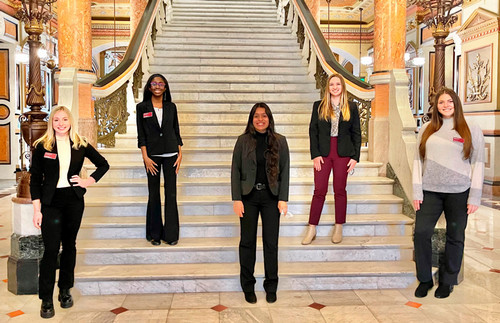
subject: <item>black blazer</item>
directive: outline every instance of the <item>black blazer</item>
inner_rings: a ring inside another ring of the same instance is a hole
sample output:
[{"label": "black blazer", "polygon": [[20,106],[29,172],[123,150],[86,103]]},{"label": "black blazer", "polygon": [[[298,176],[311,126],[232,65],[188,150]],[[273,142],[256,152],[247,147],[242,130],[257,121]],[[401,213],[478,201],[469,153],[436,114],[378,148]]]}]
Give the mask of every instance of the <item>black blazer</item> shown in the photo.
[{"label": "black blazer", "polygon": [[[56,189],[59,178],[59,158],[57,152],[57,141],[50,152],[44,148],[42,143],[38,144],[33,153],[30,171],[31,175],[30,186],[30,191],[32,200],[40,199],[43,204],[50,205]],[[96,166],[96,170],[91,175],[97,182],[109,170],[109,165],[106,160],[92,145],[88,144],[87,147],[80,146],[78,150],[71,147],[71,158],[67,176],[68,182],[73,185],[69,178],[75,175],[79,175],[86,157]],[[71,186],[81,200],[87,189],[78,186]],[[70,140],[71,146],[73,144]]]},{"label": "black blazer", "polygon": [[[359,162],[361,143],[361,134],[359,112],[356,104],[352,102],[349,102],[350,113],[351,115],[349,121],[344,121],[341,112],[338,130],[338,155],[342,157],[349,157]],[[317,101],[313,104],[313,108],[309,127],[310,147],[311,159],[321,156],[325,157],[329,155],[330,149],[331,122],[326,120],[320,120],[318,114],[319,106],[322,101]]]},{"label": "black blazer", "polygon": [[138,138],[138,147],[146,146],[148,156],[157,155],[168,153],[178,152],[178,146],[182,146],[183,144],[180,134],[178,118],[176,105],[172,102],[163,101],[163,111],[162,124],[160,127],[151,101],[139,103],[136,107],[136,111]]},{"label": "black blazer", "polygon": [[[254,149],[249,152],[248,156],[244,156],[245,149],[244,145],[251,139],[252,134],[244,134],[239,136],[235,145],[233,153],[231,171],[231,181],[232,201],[242,200],[242,195],[248,195],[254,187],[257,173],[256,150]],[[288,145],[285,137],[278,134],[279,152],[279,167],[278,182],[269,187],[273,195],[278,196],[279,201],[288,201],[289,187],[289,175],[290,161]],[[268,177],[268,182],[270,182]]]}]

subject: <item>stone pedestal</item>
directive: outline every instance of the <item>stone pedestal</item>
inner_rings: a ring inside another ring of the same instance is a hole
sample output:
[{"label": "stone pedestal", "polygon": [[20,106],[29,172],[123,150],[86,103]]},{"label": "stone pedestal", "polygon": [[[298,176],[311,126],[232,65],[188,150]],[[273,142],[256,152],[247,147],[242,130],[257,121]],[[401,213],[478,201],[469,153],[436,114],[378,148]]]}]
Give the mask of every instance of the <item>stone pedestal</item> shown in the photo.
[{"label": "stone pedestal", "polygon": [[32,223],[33,211],[33,207],[30,199],[13,198],[12,217],[12,225],[13,233],[11,236],[11,255],[9,256],[7,269],[8,279],[8,290],[16,295],[31,294],[38,294],[38,281],[39,263],[43,254],[43,244],[40,230],[36,229]]}]

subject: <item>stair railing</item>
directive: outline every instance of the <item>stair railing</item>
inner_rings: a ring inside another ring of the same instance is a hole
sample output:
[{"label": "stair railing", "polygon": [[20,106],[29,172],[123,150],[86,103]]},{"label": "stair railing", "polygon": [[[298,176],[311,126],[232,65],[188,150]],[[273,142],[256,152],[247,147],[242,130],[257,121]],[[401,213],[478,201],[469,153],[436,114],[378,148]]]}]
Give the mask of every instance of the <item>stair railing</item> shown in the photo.
[{"label": "stair railing", "polygon": [[131,101],[138,97],[144,75],[149,76],[149,62],[154,53],[154,44],[157,35],[162,33],[161,24],[170,22],[172,18],[172,0],[149,0],[142,17],[131,39],[123,59],[114,70],[97,81],[92,88],[92,95],[96,100],[94,106],[97,125],[97,142],[107,147],[115,147],[115,135],[126,133],[126,123],[130,114],[127,110],[127,98]]},{"label": "stair railing", "polygon": [[368,144],[368,128],[371,106],[371,102],[375,95],[373,86],[361,80],[348,71],[337,61],[328,44],[304,0],[271,0],[276,2],[278,20],[284,25],[290,26],[292,34],[295,34],[302,50],[302,61],[308,65],[308,74],[316,80],[316,88],[320,89],[322,98],[326,86],[326,82],[329,76],[334,73],[340,73],[345,79],[349,100],[356,102],[359,108],[362,134],[362,143]]}]

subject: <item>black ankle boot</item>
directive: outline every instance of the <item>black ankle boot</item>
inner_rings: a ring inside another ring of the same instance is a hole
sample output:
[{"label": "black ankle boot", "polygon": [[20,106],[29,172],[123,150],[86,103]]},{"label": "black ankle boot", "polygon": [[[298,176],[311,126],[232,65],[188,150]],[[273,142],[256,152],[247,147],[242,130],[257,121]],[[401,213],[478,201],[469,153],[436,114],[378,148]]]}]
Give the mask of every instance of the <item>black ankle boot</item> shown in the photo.
[{"label": "black ankle boot", "polygon": [[428,292],[434,285],[433,281],[432,280],[428,282],[420,282],[419,286],[417,288],[414,293],[415,297],[420,298],[427,296]]},{"label": "black ankle boot", "polygon": [[59,292],[58,300],[59,300],[61,308],[69,308],[73,306],[73,301],[72,297],[70,293],[70,289],[60,289]]},{"label": "black ankle boot", "polygon": [[53,301],[51,300],[42,300],[42,302],[40,312],[40,316],[43,318],[52,318],[55,314],[53,303]]},{"label": "black ankle boot", "polygon": [[255,292],[244,292],[245,298],[246,301],[251,304],[255,304],[257,302],[257,298]]},{"label": "black ankle boot", "polygon": [[453,290],[453,285],[451,285],[443,283],[440,282],[438,287],[435,292],[435,297],[438,298],[442,299],[443,298],[447,298]]},{"label": "black ankle boot", "polygon": [[266,299],[267,303],[272,303],[276,302],[277,298],[277,296],[276,292],[267,292],[266,295]]}]

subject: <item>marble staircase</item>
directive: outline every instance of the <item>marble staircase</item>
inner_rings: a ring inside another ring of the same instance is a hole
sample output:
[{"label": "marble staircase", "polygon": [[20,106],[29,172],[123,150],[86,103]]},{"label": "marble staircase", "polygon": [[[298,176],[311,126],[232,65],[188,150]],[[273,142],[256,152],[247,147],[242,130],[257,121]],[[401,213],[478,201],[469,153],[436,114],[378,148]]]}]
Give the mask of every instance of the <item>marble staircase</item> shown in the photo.
[{"label": "marble staircase", "polygon": [[[76,284],[83,294],[156,293],[218,291],[239,291],[238,239],[239,235],[239,219],[233,214],[230,192],[230,169],[232,150],[237,136],[243,132],[251,106],[260,100],[268,103],[274,113],[277,131],[287,136],[291,157],[291,175],[289,208],[294,217],[282,218],[280,232],[280,290],[405,288],[415,280],[411,232],[413,220],[402,214],[402,200],[393,194],[393,180],[378,176],[380,164],[367,161],[367,150],[363,147],[361,159],[354,174],[348,178],[348,213],[343,242],[337,245],[331,243],[334,207],[332,193],[328,196],[316,239],[311,245],[302,246],[300,242],[305,231],[313,188],[313,171],[309,154],[308,125],[313,100],[319,99],[319,93],[301,60],[299,45],[289,28],[278,24],[273,0],[175,0],[172,23],[164,26],[155,43],[155,56],[150,58],[150,73],[163,73],[168,79],[173,98],[178,107],[181,131],[184,142],[182,164],[178,178],[178,200],[181,228],[179,245],[175,246],[153,246],[145,240],[145,214],[147,199],[146,175],[137,144],[134,115],[129,121],[127,134],[117,136],[116,147],[100,149],[110,163],[111,169],[101,181],[89,189],[86,198],[86,209],[78,240]],[[262,259],[262,245],[259,240],[256,270],[257,289],[262,289],[263,268]]]}]

